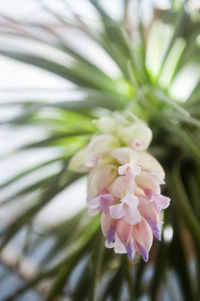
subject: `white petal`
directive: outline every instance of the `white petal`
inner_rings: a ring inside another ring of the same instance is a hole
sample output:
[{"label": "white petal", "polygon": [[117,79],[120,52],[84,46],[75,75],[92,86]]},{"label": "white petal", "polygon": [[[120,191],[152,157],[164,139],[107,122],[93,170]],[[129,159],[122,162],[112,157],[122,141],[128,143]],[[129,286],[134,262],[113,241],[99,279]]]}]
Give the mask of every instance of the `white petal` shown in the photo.
[{"label": "white petal", "polygon": [[88,207],[91,209],[97,209],[100,205],[100,197],[99,196],[95,198],[92,198],[88,197],[87,200]]},{"label": "white petal", "polygon": [[109,208],[111,217],[115,219],[118,219],[123,217],[124,215],[124,207],[123,203],[121,203],[119,204],[110,206]]},{"label": "white petal", "polygon": [[134,208],[136,208],[137,207],[139,203],[139,199],[133,194],[129,194],[127,195],[120,201],[127,204],[133,207]]},{"label": "white petal", "polygon": [[124,211],[125,211],[124,217],[128,224],[129,223],[130,225],[134,225],[141,221],[142,218],[141,217],[140,213],[138,209],[131,206],[127,206]]}]

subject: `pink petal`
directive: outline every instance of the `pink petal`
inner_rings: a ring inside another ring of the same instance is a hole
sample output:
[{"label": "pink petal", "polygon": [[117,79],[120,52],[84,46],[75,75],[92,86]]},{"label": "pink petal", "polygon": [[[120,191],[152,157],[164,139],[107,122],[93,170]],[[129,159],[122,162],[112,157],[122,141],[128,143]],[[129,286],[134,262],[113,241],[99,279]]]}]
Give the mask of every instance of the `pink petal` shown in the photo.
[{"label": "pink petal", "polygon": [[123,217],[124,215],[124,204],[122,203],[119,204],[110,206],[110,213],[111,217],[115,219],[119,219]]},{"label": "pink petal", "polygon": [[150,189],[146,188],[145,187],[144,191],[146,195],[149,200],[151,199],[153,193]]},{"label": "pink petal", "polygon": [[139,197],[140,201],[138,207],[139,210],[141,214],[145,219],[149,221],[149,220],[154,221],[156,222],[157,220],[158,213],[154,202],[150,202],[146,197],[141,196]]},{"label": "pink petal", "polygon": [[136,242],[146,250],[148,251],[151,247],[153,240],[153,236],[151,228],[148,223],[143,217],[142,220],[142,221],[133,227],[133,237]]},{"label": "pink petal", "polygon": [[117,222],[116,227],[116,231],[118,236],[122,243],[126,246],[131,238],[132,236],[132,234],[133,226],[128,223],[123,219],[121,219]]}]

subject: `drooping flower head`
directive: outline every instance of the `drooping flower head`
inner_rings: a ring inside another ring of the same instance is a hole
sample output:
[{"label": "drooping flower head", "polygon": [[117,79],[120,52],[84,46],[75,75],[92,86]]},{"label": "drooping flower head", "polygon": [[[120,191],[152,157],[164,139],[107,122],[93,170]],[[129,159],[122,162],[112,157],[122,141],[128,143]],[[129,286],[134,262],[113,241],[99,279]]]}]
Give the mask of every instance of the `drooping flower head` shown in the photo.
[{"label": "drooping flower head", "polygon": [[127,253],[130,258],[134,257],[135,252],[140,253],[144,261],[147,261],[149,257],[149,251],[152,245],[153,240],[153,236],[161,241],[161,231],[163,222],[161,216],[161,211],[169,206],[170,200],[168,197],[162,195],[160,187],[164,182],[165,174],[163,169],[159,163],[147,150],[152,138],[152,133],[148,126],[138,119],[132,124],[128,125],[111,117],[103,117],[95,122],[99,131],[98,135],[94,136],[86,147],[75,154],[70,163],[69,168],[77,172],[89,172],[87,187],[88,197],[87,196],[88,214],[93,216],[101,213],[101,225],[102,231],[106,239],[105,247],[114,248],[115,253]]}]

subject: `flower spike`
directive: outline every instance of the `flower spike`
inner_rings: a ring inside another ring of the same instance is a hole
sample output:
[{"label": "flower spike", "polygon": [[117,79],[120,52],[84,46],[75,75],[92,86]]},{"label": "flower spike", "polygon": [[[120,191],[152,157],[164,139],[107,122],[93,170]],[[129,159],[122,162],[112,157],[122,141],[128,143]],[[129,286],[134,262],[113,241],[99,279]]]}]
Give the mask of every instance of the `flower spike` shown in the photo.
[{"label": "flower spike", "polygon": [[153,235],[156,239],[161,240],[161,232],[162,226],[161,211],[167,208],[170,203],[170,199],[162,195],[160,186],[164,183],[165,172],[159,163],[147,150],[152,138],[152,133],[148,126],[135,117],[135,123],[131,125],[122,122],[112,117],[104,117],[95,122],[100,132],[100,134],[93,137],[87,147],[80,151],[72,158],[69,166],[73,170],[79,172],[89,171],[88,184],[88,193],[87,202],[89,215],[93,216],[101,213],[101,225],[102,231],[106,239],[105,246],[108,248],[114,248],[114,252],[122,254],[126,252],[131,260],[137,251],[140,255],[146,263],[149,258],[149,253],[153,240]]}]

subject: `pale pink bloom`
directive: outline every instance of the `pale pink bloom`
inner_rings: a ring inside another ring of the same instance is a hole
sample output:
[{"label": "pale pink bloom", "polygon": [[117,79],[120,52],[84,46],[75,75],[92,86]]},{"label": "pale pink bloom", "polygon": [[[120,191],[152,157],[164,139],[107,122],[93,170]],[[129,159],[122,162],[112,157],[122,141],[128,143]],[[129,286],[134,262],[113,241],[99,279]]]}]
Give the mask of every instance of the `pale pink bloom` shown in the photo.
[{"label": "pale pink bloom", "polygon": [[115,205],[111,205],[109,208],[111,217],[115,219],[117,219],[124,218],[126,222],[130,224],[130,225],[134,225],[139,222],[141,221],[141,216],[138,210],[139,199],[133,194],[128,194],[130,195],[126,195],[123,199],[121,199],[120,203]]},{"label": "pale pink bloom", "polygon": [[90,173],[88,179],[88,196],[91,197],[95,197],[100,194],[103,189],[108,187],[113,183],[116,178],[118,173],[117,170],[117,166],[110,164],[106,165],[105,165],[93,168]]},{"label": "pale pink bloom", "polygon": [[[102,231],[106,238],[106,247],[113,248],[116,253],[126,253],[132,259],[136,251],[140,253],[145,262],[148,260],[149,252],[153,239],[153,235],[160,240],[162,224],[161,215],[161,210],[166,209],[170,203],[170,198],[161,195],[160,186],[164,183],[165,174],[163,169],[157,160],[151,155],[145,151],[151,142],[152,136],[151,130],[143,123],[139,121],[132,125],[127,126],[111,117],[105,117],[95,122],[98,128],[103,134],[93,137],[87,147],[77,153],[70,161],[70,169],[80,172],[89,171],[88,184],[88,196],[87,201],[89,215],[95,215],[101,212],[101,225]],[[122,147],[122,144],[127,146]]]},{"label": "pale pink bloom", "polygon": [[88,197],[87,199],[88,209],[89,215],[93,216],[98,214],[98,213],[102,211],[103,212],[106,214],[110,213],[109,212],[109,207],[112,202],[113,202],[113,198],[112,194],[109,193],[107,189],[103,189],[102,193],[97,196],[98,197],[92,198]]}]

